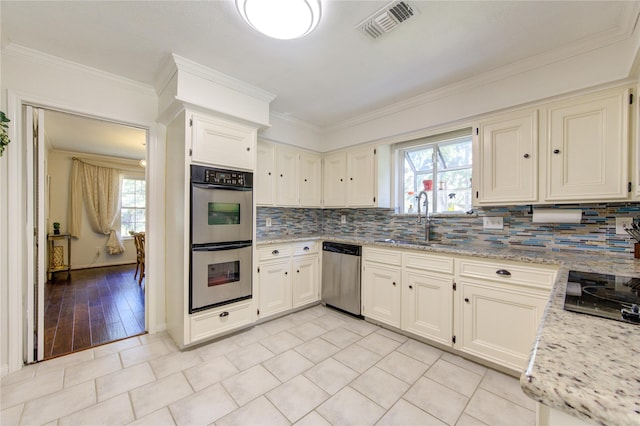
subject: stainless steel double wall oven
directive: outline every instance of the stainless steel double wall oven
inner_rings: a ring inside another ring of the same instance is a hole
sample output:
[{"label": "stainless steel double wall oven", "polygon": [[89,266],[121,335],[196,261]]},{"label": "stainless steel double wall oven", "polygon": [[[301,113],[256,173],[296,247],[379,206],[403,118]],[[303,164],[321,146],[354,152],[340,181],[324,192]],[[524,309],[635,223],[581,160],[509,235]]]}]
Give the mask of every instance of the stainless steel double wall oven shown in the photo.
[{"label": "stainless steel double wall oven", "polygon": [[228,170],[192,165],[191,170],[191,228],[190,313],[250,298],[252,297],[253,181],[253,174],[249,172]]}]

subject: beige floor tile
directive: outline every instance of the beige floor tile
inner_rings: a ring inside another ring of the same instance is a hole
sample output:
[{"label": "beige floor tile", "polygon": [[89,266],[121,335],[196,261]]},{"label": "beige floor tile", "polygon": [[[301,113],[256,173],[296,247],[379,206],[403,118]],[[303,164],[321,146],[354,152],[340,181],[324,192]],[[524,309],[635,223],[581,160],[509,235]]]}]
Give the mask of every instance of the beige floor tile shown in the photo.
[{"label": "beige floor tile", "polygon": [[224,356],[220,356],[207,362],[198,364],[185,370],[184,374],[193,388],[198,391],[234,375],[240,371]]},{"label": "beige floor tile", "polygon": [[245,370],[266,360],[271,358],[275,355],[259,343],[253,343],[240,348],[225,355],[240,371]]},{"label": "beige floor tile", "polygon": [[14,406],[0,411],[0,425],[7,426],[16,426],[19,424],[22,414],[24,408],[24,404],[19,404]]},{"label": "beige floor tile", "polygon": [[112,354],[141,345],[141,341],[136,337],[132,337],[103,345],[93,348],[94,356],[95,358],[99,358],[107,355]]},{"label": "beige floor tile", "polygon": [[260,396],[242,407],[241,407],[224,417],[216,421],[216,426],[237,426],[241,425],[262,426],[286,426],[290,424],[286,419],[264,396]]},{"label": "beige floor tile", "polygon": [[268,337],[269,335],[265,329],[259,326],[256,326],[236,334],[230,338],[234,343],[241,347],[249,345],[255,343],[264,338]]},{"label": "beige floor tile", "polygon": [[111,398],[117,395],[128,391],[152,382],[157,380],[149,364],[145,362],[110,374],[96,379],[96,385],[98,401],[103,401]]},{"label": "beige floor tile", "polygon": [[424,374],[428,367],[427,365],[415,359],[396,351],[394,351],[377,363],[376,366],[381,369],[410,384],[413,384],[418,378]]},{"label": "beige floor tile", "polygon": [[336,346],[340,348],[344,348],[362,339],[363,337],[342,327],[340,327],[332,330],[320,336],[320,337]]},{"label": "beige floor tile", "polygon": [[297,326],[313,320],[318,317],[317,313],[311,313],[306,310],[304,310],[289,315],[287,316],[290,320],[292,322]]},{"label": "beige floor tile", "polygon": [[6,385],[2,387],[0,400],[1,408],[5,409],[15,405],[59,391],[63,388],[63,370],[56,370],[47,374],[37,375],[32,380],[25,380]]},{"label": "beige floor tile", "polygon": [[472,396],[483,377],[468,370],[443,360],[439,358],[429,369],[425,374],[426,377],[468,397]]},{"label": "beige floor tile", "polygon": [[510,401],[500,397],[483,389],[479,389],[474,395],[466,408],[464,412],[469,415],[483,422],[493,426],[499,426],[503,425],[507,426],[518,425],[535,425],[535,412],[524,408]]},{"label": "beige floor tile", "polygon": [[509,400],[530,410],[535,410],[536,405],[534,400],[526,396],[523,392],[520,386],[519,380],[515,378],[493,370],[488,370],[480,384],[480,387],[493,393]]},{"label": "beige floor tile", "polygon": [[277,387],[266,394],[266,396],[278,410],[284,414],[290,422],[295,422],[300,419],[330,397],[327,393],[303,376],[297,376],[289,381]]},{"label": "beige floor tile", "polygon": [[443,351],[415,340],[409,340],[396,349],[398,351],[428,365],[433,364],[443,353]]},{"label": "beige floor tile", "polygon": [[328,331],[342,326],[345,324],[345,321],[338,317],[332,314],[328,313],[313,319],[311,322],[312,323]]},{"label": "beige floor tile", "polygon": [[162,378],[177,372],[185,370],[193,366],[200,364],[202,360],[198,354],[194,351],[187,351],[172,353],[150,360],[149,362],[157,378]]},{"label": "beige floor tile", "polygon": [[287,330],[296,326],[296,325],[288,316],[278,318],[267,322],[260,325],[260,327],[264,329],[267,333],[271,335],[275,335]]},{"label": "beige floor tile", "polygon": [[376,333],[402,343],[406,342],[406,341],[410,339],[408,337],[390,330],[384,329],[385,328],[380,328],[380,329],[376,331]]},{"label": "beige floor tile", "polygon": [[90,360],[94,359],[94,351],[91,349],[87,349],[82,351],[59,357],[46,360],[37,364],[36,376],[56,371],[61,371],[65,368],[71,366]]},{"label": "beige floor tile", "polygon": [[464,413],[463,413],[456,424],[456,426],[487,426],[487,424]]},{"label": "beige floor tile", "polygon": [[353,381],[350,386],[364,395],[379,405],[386,409],[391,408],[400,397],[409,389],[410,385],[386,372],[376,367],[372,367]]},{"label": "beige floor tile", "polygon": [[195,352],[202,358],[205,362],[236,350],[240,348],[234,341],[226,337],[225,339],[213,342],[193,350]]},{"label": "beige floor tile", "polygon": [[152,341],[150,343],[134,347],[120,352],[120,356],[124,367],[126,368],[136,364],[160,357],[169,353],[169,350],[162,339],[158,340]]},{"label": "beige floor tile", "polygon": [[386,356],[402,344],[397,341],[384,336],[376,332],[377,333],[372,333],[360,340],[357,344],[374,352],[381,356]]},{"label": "beige floor tile", "polygon": [[264,362],[263,366],[282,382],[285,382],[314,366],[314,364],[294,350],[290,350]]},{"label": "beige floor tile", "polygon": [[380,327],[362,320],[354,318],[347,317],[343,326],[346,329],[362,336],[363,337],[380,329]]},{"label": "beige floor tile", "polygon": [[454,424],[461,414],[469,400],[465,396],[429,379],[423,377],[418,380],[404,396],[406,400],[447,424]]},{"label": "beige floor tile", "polygon": [[355,344],[350,346],[335,354],[333,357],[334,358],[357,372],[362,373],[375,364],[383,357],[359,345]]},{"label": "beige floor tile", "polygon": [[163,408],[145,416],[129,424],[129,426],[174,426],[175,423],[171,414],[167,406]]},{"label": "beige floor tile", "polygon": [[318,363],[338,352],[340,348],[323,339],[318,337],[296,347],[295,350],[302,355],[314,363]]},{"label": "beige floor tile", "polygon": [[359,375],[358,373],[331,357],[308,370],[303,374],[321,388],[328,393],[333,395],[348,384]]},{"label": "beige floor tile", "polygon": [[471,361],[465,359],[461,357],[447,352],[442,352],[441,359],[473,372],[482,376],[489,370],[486,367]]},{"label": "beige floor tile", "polygon": [[446,424],[413,405],[401,398],[382,418],[375,426],[413,426],[444,426]]},{"label": "beige floor tile", "polygon": [[292,334],[302,340],[307,341],[326,333],[327,330],[312,323],[308,322],[303,324],[302,324],[288,330]]},{"label": "beige floor tile", "polygon": [[80,411],[61,418],[58,422],[58,426],[74,426],[79,425],[106,426],[125,425],[131,422],[135,419],[128,394],[122,394],[120,395],[99,403]]},{"label": "beige floor tile", "polygon": [[260,340],[260,343],[268,349],[275,354],[279,354],[297,346],[303,343],[303,341],[297,337],[291,334],[286,331],[281,331],[281,332],[270,336]]},{"label": "beige floor tile", "polygon": [[280,381],[275,377],[261,365],[257,365],[249,369],[227,379],[222,382],[223,386],[235,400],[237,404],[241,406],[279,385]]},{"label": "beige floor tile", "polygon": [[363,426],[375,424],[384,414],[385,410],[358,392],[347,386],[333,396],[315,410],[330,423],[336,425],[356,425]]},{"label": "beige floor tile", "polygon": [[36,373],[38,366],[36,365],[25,365],[19,370],[8,374],[0,378],[0,386],[4,387],[11,384],[14,384],[21,381],[33,379]]},{"label": "beige floor tile", "polygon": [[336,311],[320,304],[317,304],[317,305],[306,309],[303,311],[311,315],[316,317],[316,318],[327,314],[331,314],[339,316],[343,316],[343,314],[339,313]]},{"label": "beige floor tile", "polygon": [[233,400],[227,393],[220,384],[215,384],[185,398],[170,404],[169,408],[175,420],[178,425],[205,425],[213,422],[231,412],[238,407]]},{"label": "beige floor tile", "polygon": [[21,424],[28,425],[40,425],[54,420],[91,406],[96,403],[95,385],[93,381],[88,381],[72,387],[66,388],[49,395],[27,402],[24,409],[22,417]]},{"label": "beige floor tile", "polygon": [[315,411],[312,411],[294,424],[297,426],[332,426],[329,422],[321,416]]},{"label": "beige floor tile", "polygon": [[88,380],[92,380],[98,377],[106,375],[122,369],[122,366],[119,355],[117,353],[86,361],[77,365],[66,367],[65,372],[64,386],[67,387],[73,386]]},{"label": "beige floor tile", "polygon": [[130,391],[130,394],[136,418],[142,417],[185,397],[193,393],[192,388],[182,373],[177,373],[167,377],[148,384]]}]

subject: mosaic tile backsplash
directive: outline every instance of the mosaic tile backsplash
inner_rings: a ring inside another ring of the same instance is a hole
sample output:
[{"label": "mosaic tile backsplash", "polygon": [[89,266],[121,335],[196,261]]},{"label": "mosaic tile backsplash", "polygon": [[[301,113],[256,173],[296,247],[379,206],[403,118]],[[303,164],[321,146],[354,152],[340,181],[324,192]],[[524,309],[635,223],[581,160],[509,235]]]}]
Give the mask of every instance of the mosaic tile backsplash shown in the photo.
[{"label": "mosaic tile backsplash", "polygon": [[[461,244],[484,244],[503,247],[516,246],[537,247],[560,251],[609,251],[633,254],[634,239],[627,235],[616,235],[615,217],[633,217],[640,221],[640,203],[616,203],[612,204],[579,204],[538,207],[568,209],[580,208],[583,212],[581,224],[535,224],[531,222],[530,206],[516,206],[474,209],[472,214],[451,216],[438,215],[431,219],[431,239]],[[417,240],[424,238],[424,224],[418,226],[416,215],[399,215],[392,209],[318,209],[257,207],[257,236],[259,240],[316,234],[334,235],[338,237],[387,238]],[[503,230],[483,229],[484,216],[502,216],[504,225]],[[266,218],[271,218],[272,226],[266,227]],[[341,215],[346,216],[346,224],[341,223]]]}]

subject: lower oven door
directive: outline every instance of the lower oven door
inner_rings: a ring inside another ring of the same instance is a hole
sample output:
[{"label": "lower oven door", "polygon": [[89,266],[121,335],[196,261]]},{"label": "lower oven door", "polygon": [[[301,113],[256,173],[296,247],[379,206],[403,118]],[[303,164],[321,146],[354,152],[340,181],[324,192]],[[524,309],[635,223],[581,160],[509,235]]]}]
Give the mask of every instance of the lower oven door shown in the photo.
[{"label": "lower oven door", "polygon": [[192,313],[209,308],[234,302],[252,297],[252,244],[241,243],[243,244],[223,244],[210,246],[196,247],[192,249],[191,261],[190,306],[189,312]]}]

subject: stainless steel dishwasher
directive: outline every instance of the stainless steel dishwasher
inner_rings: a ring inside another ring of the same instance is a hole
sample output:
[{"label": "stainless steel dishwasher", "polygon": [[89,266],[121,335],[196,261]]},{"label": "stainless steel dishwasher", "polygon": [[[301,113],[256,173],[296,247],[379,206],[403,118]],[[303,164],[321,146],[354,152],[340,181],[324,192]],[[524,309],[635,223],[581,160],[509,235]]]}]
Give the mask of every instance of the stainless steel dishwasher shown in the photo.
[{"label": "stainless steel dishwasher", "polygon": [[330,242],[323,242],[322,265],[322,303],[359,316],[361,315],[361,246]]}]

